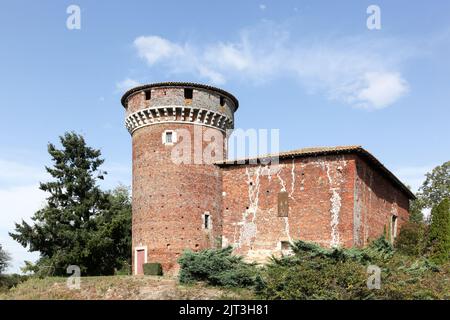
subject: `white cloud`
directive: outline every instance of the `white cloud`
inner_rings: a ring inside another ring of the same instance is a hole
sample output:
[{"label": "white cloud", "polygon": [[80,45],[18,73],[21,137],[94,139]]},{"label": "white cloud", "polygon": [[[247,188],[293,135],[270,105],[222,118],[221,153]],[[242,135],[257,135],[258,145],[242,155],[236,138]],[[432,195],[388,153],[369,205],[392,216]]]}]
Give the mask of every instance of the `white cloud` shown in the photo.
[{"label": "white cloud", "polygon": [[357,98],[361,102],[361,106],[365,108],[369,108],[373,107],[377,109],[386,107],[392,104],[408,91],[408,83],[403,79],[399,73],[393,72],[370,72],[365,74],[365,86],[359,90]]},{"label": "white cloud", "polygon": [[146,37],[142,36],[135,39],[134,44],[138,51],[138,55],[146,60],[149,65],[152,65],[161,60],[178,56],[184,55],[184,48],[165,39],[158,36],[150,36]]},{"label": "white cloud", "polygon": [[261,10],[263,11],[267,8],[265,4],[260,4],[259,6],[260,10]]},{"label": "white cloud", "polygon": [[191,42],[179,43],[154,35],[138,37],[134,42],[138,56],[145,60],[150,67],[161,67],[170,74],[180,74],[185,73],[210,81],[215,84],[222,84],[232,78],[255,84],[265,83],[277,78],[290,78],[295,80],[310,93],[322,93],[330,99],[361,108],[370,109],[380,109],[392,105],[408,92],[408,84],[399,71],[399,64],[406,58],[409,48],[402,46],[403,50],[390,50],[396,45],[395,41],[377,41],[373,43],[364,38],[336,38],[324,39],[320,42],[306,37],[299,41],[293,41],[288,31],[269,22],[265,22],[258,26],[240,31],[238,40],[229,42],[215,42],[198,45]]},{"label": "white cloud", "polygon": [[116,89],[119,93],[120,92],[126,91],[134,87],[141,85],[142,84],[138,81],[130,78],[126,78],[126,79],[116,83]]}]

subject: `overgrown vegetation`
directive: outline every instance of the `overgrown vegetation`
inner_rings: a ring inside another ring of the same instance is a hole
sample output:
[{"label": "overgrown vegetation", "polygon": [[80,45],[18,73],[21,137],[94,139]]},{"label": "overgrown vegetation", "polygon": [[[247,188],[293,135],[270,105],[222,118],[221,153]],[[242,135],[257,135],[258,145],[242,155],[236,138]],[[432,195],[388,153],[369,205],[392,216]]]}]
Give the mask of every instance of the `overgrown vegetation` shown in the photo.
[{"label": "overgrown vegetation", "polygon": [[427,246],[427,226],[423,223],[411,222],[407,222],[401,227],[401,231],[395,241],[395,247],[402,253],[409,256],[419,256],[425,253]]},{"label": "overgrown vegetation", "polygon": [[[289,257],[273,258],[264,270],[263,278],[264,284],[257,291],[262,298],[271,299],[430,299],[444,299],[448,291],[448,265],[446,270],[440,269],[426,259],[406,257],[394,250],[384,238],[380,238],[366,248],[358,248],[344,249],[340,248],[326,249],[314,244],[298,241],[293,244],[294,255]],[[368,270],[368,265],[375,265],[381,269],[381,289],[369,289],[367,284],[370,274]]]},{"label": "overgrown vegetation", "polygon": [[[232,254],[231,248],[206,250],[196,253],[189,251],[185,252],[179,261],[181,267],[179,279],[181,283],[190,283],[196,281],[203,281],[211,285],[229,287],[247,287],[252,289],[259,298],[266,299],[449,299],[449,264],[444,264],[439,267],[426,258],[406,256],[396,250],[383,238],[379,238],[366,248],[356,248],[346,249],[340,248],[328,249],[312,243],[297,241],[292,244],[293,255],[273,258],[267,265],[260,267],[243,262],[241,257]],[[375,265],[381,269],[381,289],[370,289],[367,285],[369,276],[368,265]]]},{"label": "overgrown vegetation", "polygon": [[449,261],[450,257],[450,199],[448,198],[443,200],[436,206],[435,206],[431,212],[431,221],[429,229],[429,245],[431,249],[430,255],[432,260],[436,263],[441,264]]},{"label": "overgrown vegetation", "polygon": [[82,136],[71,132],[59,137],[63,149],[59,149],[51,143],[47,147],[53,162],[53,167],[46,167],[47,172],[53,177],[52,181],[40,184],[40,189],[49,194],[45,207],[35,213],[32,219],[35,223],[31,225],[23,221],[15,226],[15,232],[9,233],[11,237],[25,247],[29,246],[30,251],[36,251],[40,252],[40,258],[36,264],[27,262],[24,271],[30,271],[39,276],[60,275],[66,275],[66,268],[70,265],[78,265],[83,275],[112,275],[116,269],[122,269],[125,264],[129,265],[131,258],[131,205],[130,198],[127,188],[121,186],[110,192],[103,192],[97,184],[98,180],[102,180],[106,174],[100,167],[104,161],[101,157],[101,152],[88,146]]},{"label": "overgrown vegetation", "polygon": [[163,274],[162,265],[159,263],[144,263],[143,266],[144,275],[149,275],[162,276]]},{"label": "overgrown vegetation", "polygon": [[189,250],[185,251],[178,261],[180,265],[179,280],[182,283],[192,283],[196,281],[203,281],[211,285],[227,287],[249,287],[255,285],[258,281],[259,275],[254,264],[247,264],[242,261],[242,257],[232,254],[232,247],[218,249],[209,249],[201,251],[197,253]]},{"label": "overgrown vegetation", "polygon": [[29,277],[25,275],[13,274],[0,274],[0,292],[6,292],[10,289],[15,287],[21,283],[29,279]]}]

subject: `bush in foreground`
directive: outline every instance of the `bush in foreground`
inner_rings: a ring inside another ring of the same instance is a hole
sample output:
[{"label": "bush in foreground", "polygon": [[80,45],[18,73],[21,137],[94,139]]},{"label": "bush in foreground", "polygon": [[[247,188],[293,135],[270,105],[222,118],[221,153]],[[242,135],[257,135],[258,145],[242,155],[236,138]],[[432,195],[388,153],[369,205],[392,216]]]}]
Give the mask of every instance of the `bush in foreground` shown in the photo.
[{"label": "bush in foreground", "polygon": [[143,266],[144,275],[149,275],[162,276],[163,274],[163,272],[162,267],[160,263],[145,263]]},{"label": "bush in foreground", "polygon": [[16,286],[20,283],[25,281],[30,277],[23,275],[15,274],[11,274],[9,275],[0,275],[0,292],[2,291],[6,291]]},{"label": "bush in foreground", "polygon": [[[181,268],[179,277],[180,283],[191,283],[197,281],[204,281],[210,285],[228,287],[245,287],[252,288],[258,297],[264,299],[289,299],[294,300],[331,299],[336,300],[385,299],[450,299],[449,264],[438,266],[424,257],[406,255],[394,250],[391,244],[383,238],[373,241],[367,248],[336,248],[330,249],[321,247],[317,244],[297,241],[292,244],[293,255],[279,258],[273,257],[268,264],[260,268],[243,262],[241,257],[232,254],[232,248],[206,250],[196,253],[187,250],[179,260]],[[372,272],[368,273],[368,265],[375,265],[381,269],[381,289],[369,289],[367,283]]]},{"label": "bush in foreground", "polygon": [[431,260],[436,263],[443,264],[449,262],[450,256],[450,199],[449,198],[443,200],[436,206],[432,208],[431,215],[431,219],[429,235],[429,244],[431,248]]},{"label": "bush in foreground", "polygon": [[[449,270],[448,265],[439,268],[429,260],[419,257],[406,256],[394,250],[386,240],[379,238],[365,248],[341,248],[331,249],[323,248],[315,244],[297,241],[292,246],[295,255],[278,259],[273,258],[271,263],[267,265],[262,274],[262,285],[257,289],[260,297],[266,299],[343,299],[347,300],[376,299],[448,299],[449,286],[448,279]],[[380,289],[368,289],[367,282],[369,276],[368,265],[375,265],[381,269],[381,284]]]},{"label": "bush in foreground", "polygon": [[203,281],[211,285],[227,287],[250,287],[256,284],[258,280],[258,274],[255,265],[246,263],[242,261],[242,257],[232,254],[232,248],[228,247],[221,249],[209,249],[198,252],[185,251],[178,261],[180,265],[179,280],[182,283],[191,283],[197,281]]},{"label": "bush in foreground", "polygon": [[426,225],[424,223],[408,222],[403,225],[399,234],[395,241],[395,246],[397,250],[404,254],[411,256],[419,256],[425,253],[427,245],[426,231],[427,231]]}]

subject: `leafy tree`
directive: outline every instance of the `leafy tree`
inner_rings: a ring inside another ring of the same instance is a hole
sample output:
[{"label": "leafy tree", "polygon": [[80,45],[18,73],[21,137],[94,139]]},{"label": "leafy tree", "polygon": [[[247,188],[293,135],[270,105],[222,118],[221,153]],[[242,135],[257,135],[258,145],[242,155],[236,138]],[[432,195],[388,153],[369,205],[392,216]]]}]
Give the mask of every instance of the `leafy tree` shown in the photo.
[{"label": "leafy tree", "polygon": [[422,186],[420,187],[418,195],[419,203],[423,208],[432,208],[437,205],[446,198],[450,198],[450,160],[441,165],[434,168],[431,173],[426,173],[426,178]]},{"label": "leafy tree", "polygon": [[121,185],[107,193],[108,199],[108,206],[96,220],[98,228],[89,241],[87,247],[93,255],[93,264],[98,269],[93,273],[98,274],[106,273],[111,275],[117,269],[131,265],[131,226],[132,222],[131,217],[131,200],[128,188]]},{"label": "leafy tree", "polygon": [[420,198],[418,196],[418,198],[410,202],[410,214],[409,221],[413,223],[422,223],[424,220],[424,216],[422,211],[424,207],[424,205]]},{"label": "leafy tree", "polygon": [[0,243],[0,274],[4,271],[5,271],[9,264],[10,258],[9,254],[2,249],[2,245]]},{"label": "leafy tree", "polygon": [[25,247],[29,246],[29,251],[39,251],[41,256],[35,266],[29,263],[26,268],[30,270],[65,276],[67,265],[78,265],[83,274],[90,275],[111,274],[115,268],[120,267],[118,260],[129,260],[129,253],[125,254],[124,244],[128,241],[131,228],[127,214],[131,216],[128,194],[122,188],[108,193],[103,192],[97,184],[98,180],[102,180],[106,172],[99,170],[104,161],[101,157],[100,151],[87,146],[83,137],[73,132],[68,132],[59,138],[63,149],[58,149],[51,143],[47,146],[53,162],[53,167],[45,167],[49,174],[53,177],[52,181],[40,184],[40,189],[50,194],[44,208],[36,212],[32,218],[35,223],[31,226],[24,221],[20,224],[15,224],[15,233],[10,233],[11,237]]},{"label": "leafy tree", "polygon": [[429,231],[429,243],[431,247],[431,260],[436,263],[443,263],[448,261],[450,256],[450,199],[448,198],[443,200],[436,206],[432,209],[431,214],[431,221]]}]

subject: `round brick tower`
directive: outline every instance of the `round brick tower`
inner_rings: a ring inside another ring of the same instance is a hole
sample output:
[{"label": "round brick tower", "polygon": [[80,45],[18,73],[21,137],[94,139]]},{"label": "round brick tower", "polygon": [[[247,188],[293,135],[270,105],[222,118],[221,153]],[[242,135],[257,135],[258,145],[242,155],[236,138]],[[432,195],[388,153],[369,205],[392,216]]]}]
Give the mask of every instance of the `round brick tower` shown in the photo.
[{"label": "round brick tower", "polygon": [[226,91],[210,86],[192,83],[168,82],[150,84],[137,87],[126,92],[121,101],[126,110],[125,124],[132,137],[132,261],[134,274],[143,274],[143,263],[157,262],[162,264],[164,272],[176,272],[178,267],[176,261],[184,249],[200,250],[220,245],[220,240],[222,225],[222,193],[221,170],[212,163],[222,160],[226,157],[226,129],[233,129],[234,113],[238,107],[238,100]]}]

